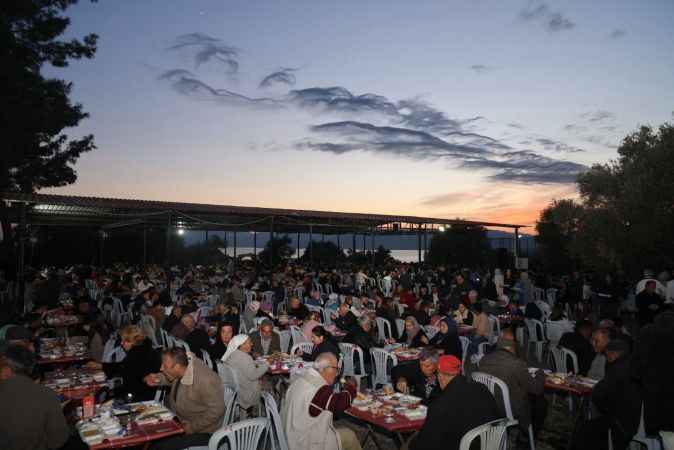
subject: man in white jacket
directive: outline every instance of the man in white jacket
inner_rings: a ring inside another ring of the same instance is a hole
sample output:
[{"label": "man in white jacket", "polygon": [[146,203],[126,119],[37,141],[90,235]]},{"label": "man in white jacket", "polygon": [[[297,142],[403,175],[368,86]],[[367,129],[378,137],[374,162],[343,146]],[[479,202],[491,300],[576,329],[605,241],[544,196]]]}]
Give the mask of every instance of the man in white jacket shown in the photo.
[{"label": "man in white jacket", "polygon": [[293,382],[287,392],[285,402],[281,413],[281,417],[290,448],[294,450],[361,450],[361,446],[353,430],[343,427],[335,427],[333,423],[333,414],[338,414],[349,408],[356,395],[356,383],[351,379],[340,393],[334,393],[332,387],[339,370],[337,360],[332,353],[323,353],[318,356],[312,368],[308,369],[304,375]]}]

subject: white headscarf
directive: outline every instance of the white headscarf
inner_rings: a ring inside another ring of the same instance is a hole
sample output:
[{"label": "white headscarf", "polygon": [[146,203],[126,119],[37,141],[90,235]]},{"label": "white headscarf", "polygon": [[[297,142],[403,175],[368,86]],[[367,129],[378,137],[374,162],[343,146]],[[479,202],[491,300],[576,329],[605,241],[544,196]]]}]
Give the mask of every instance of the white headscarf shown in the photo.
[{"label": "white headscarf", "polygon": [[250,337],[246,334],[238,334],[232,338],[228,345],[225,353],[221,359],[224,363],[229,358],[234,351],[239,349],[239,347]]}]

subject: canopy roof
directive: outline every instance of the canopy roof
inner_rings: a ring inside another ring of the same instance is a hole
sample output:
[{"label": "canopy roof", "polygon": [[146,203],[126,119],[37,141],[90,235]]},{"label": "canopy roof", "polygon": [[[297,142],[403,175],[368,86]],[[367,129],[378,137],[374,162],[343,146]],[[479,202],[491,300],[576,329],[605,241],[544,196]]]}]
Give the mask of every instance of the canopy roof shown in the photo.
[{"label": "canopy roof", "polygon": [[273,228],[276,233],[313,232],[328,234],[355,233],[416,233],[422,231],[431,231],[455,225],[492,227],[516,229],[526,227],[523,225],[412,216],[268,208],[190,203],[43,194],[3,193],[0,198],[11,205],[12,220],[19,221],[21,205],[26,205],[26,220],[28,224],[43,226],[51,225],[97,227],[103,229],[143,226],[160,227],[172,226],[188,229],[238,231],[269,231]]}]

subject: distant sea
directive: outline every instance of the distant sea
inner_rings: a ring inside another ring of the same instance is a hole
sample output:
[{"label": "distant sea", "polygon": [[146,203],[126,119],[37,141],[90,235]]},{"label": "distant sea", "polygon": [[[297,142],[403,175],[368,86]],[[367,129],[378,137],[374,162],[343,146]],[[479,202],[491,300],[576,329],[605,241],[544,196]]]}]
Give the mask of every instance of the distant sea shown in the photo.
[{"label": "distant sea", "polygon": [[[414,262],[418,262],[418,250],[391,250],[391,256],[397,260],[403,262],[409,263]],[[246,254],[253,254],[254,248],[252,247],[237,247],[237,254],[238,256]],[[229,256],[233,256],[234,252],[234,248],[232,247],[222,248],[223,253]],[[304,253],[305,249],[300,247],[300,258]],[[261,252],[263,248],[257,248],[257,253]],[[295,258],[298,256],[296,251],[293,256]]]}]

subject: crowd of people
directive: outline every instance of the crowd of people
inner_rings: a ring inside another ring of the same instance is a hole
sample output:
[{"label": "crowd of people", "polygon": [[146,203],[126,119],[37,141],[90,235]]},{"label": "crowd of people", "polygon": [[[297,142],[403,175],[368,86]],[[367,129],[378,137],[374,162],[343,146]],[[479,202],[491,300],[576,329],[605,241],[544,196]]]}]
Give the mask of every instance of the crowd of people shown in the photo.
[{"label": "crowd of people", "polygon": [[[14,406],[0,408],[0,448],[22,450],[78,448],[83,445],[68,425],[68,406],[46,387],[32,381],[44,375],[36,363],[42,338],[59,337],[87,344],[91,360],[84,365],[122,380],[102,397],[138,401],[160,398],[156,391],[166,392],[164,402],[179,418],[186,434],[154,442],[154,448],[168,450],[207,445],[212,433],[221,426],[226,410],[223,385],[237,387],[237,416],[243,419],[262,415],[261,391],[273,392],[280,403],[283,427],[291,449],[361,449],[361,445],[352,428],[334,422],[350,407],[359,390],[378,387],[342,375],[344,354],[339,343],[350,343],[361,349],[366,358],[351,363],[366,375],[374,372],[369,350],[389,346],[422,349],[417,360],[396,365],[390,369],[391,388],[420,398],[429,408],[425,425],[411,444],[414,449],[457,449],[462,436],[473,427],[506,416],[506,404],[465,374],[476,370],[502,380],[508,387],[512,414],[518,423],[517,443],[523,447],[543,429],[549,406],[545,396],[545,373],[531,373],[529,355],[522,353],[522,339],[541,341],[547,337],[523,332],[526,320],[568,324],[557,342],[548,343],[571,351],[577,358],[577,374],[597,380],[592,396],[593,415],[577,431],[573,448],[608,448],[609,429],[614,450],[626,448],[643,420],[648,436],[662,435],[666,446],[674,425],[674,385],[669,380],[673,363],[666,355],[674,343],[674,282],[667,273],[645,272],[642,280],[631,284],[623,277],[575,273],[560,278],[517,270],[474,270],[401,264],[375,270],[347,267],[315,271],[294,263],[270,272],[253,262],[235,268],[135,266],[51,268],[31,274],[23,299],[3,308],[0,320],[0,404]],[[313,364],[294,379],[278,381],[268,375],[269,365],[262,357],[285,353],[291,350],[280,334],[293,330],[292,343],[308,342],[312,347],[297,350],[297,356]],[[45,321],[52,312],[65,310],[79,318],[76,324],[56,329]],[[468,346],[463,345],[457,329],[469,325]],[[490,318],[506,317],[498,335]],[[379,333],[378,318],[390,325],[386,333]],[[107,348],[119,349],[112,357]]]}]

